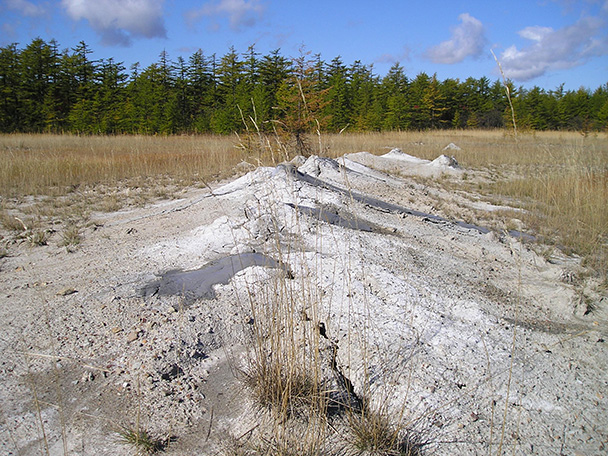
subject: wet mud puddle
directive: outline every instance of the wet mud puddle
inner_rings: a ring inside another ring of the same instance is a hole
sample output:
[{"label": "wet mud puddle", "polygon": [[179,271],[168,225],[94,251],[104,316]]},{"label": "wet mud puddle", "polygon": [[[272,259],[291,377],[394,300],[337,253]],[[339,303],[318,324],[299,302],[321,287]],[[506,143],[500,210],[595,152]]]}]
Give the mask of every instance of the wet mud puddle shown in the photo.
[{"label": "wet mud puddle", "polygon": [[139,295],[146,298],[157,295],[162,296],[178,296],[183,297],[187,305],[191,304],[198,299],[215,299],[215,294],[213,286],[219,284],[228,284],[234,275],[248,267],[259,266],[282,269],[289,274],[288,266],[270,257],[263,254],[253,252],[227,256],[209,263],[199,269],[191,270],[170,270],[164,273],[157,279],[143,286],[139,291]]}]

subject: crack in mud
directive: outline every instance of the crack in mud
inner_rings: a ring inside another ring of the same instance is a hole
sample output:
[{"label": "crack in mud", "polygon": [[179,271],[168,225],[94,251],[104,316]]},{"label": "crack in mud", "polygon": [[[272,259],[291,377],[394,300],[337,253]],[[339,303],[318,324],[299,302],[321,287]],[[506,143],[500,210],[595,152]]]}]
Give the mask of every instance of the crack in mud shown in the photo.
[{"label": "crack in mud", "polygon": [[364,402],[356,393],[352,382],[341,370],[337,362],[338,344],[327,336],[327,330],[326,326],[323,322],[319,322],[318,327],[320,335],[327,340],[330,346],[329,348],[331,353],[329,363],[337,388],[331,388],[328,397],[328,410],[329,414],[338,414],[344,410],[348,410],[357,413],[362,413],[364,409]]}]

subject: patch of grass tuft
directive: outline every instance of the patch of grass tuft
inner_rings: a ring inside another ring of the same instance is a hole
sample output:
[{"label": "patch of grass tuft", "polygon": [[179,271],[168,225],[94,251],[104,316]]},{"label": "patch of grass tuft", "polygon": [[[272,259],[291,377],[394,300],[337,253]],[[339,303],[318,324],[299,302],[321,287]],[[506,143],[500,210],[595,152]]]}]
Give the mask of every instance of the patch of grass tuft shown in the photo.
[{"label": "patch of grass tuft", "polygon": [[15,232],[19,232],[24,230],[24,226],[23,222],[16,217],[9,214],[5,209],[0,212],[0,225],[6,230]]},{"label": "patch of grass tuft", "polygon": [[354,455],[385,456],[418,456],[421,454],[419,448],[404,429],[394,425],[391,421],[388,415],[380,411],[371,410],[369,407],[365,407],[360,413],[351,413],[348,418],[350,432],[352,436],[351,445],[352,443]]},{"label": "patch of grass tuft", "polygon": [[147,431],[128,427],[125,427],[118,431],[119,441],[125,445],[131,446],[135,450],[137,455],[150,455],[164,450],[166,446],[166,442],[165,440],[152,437]]},{"label": "patch of grass tuft", "polygon": [[49,235],[51,234],[49,230],[35,229],[25,231],[23,237],[27,240],[30,245],[35,246],[43,246],[48,244]]},{"label": "patch of grass tuft", "polygon": [[62,239],[60,245],[64,247],[69,251],[73,251],[82,241],[82,235],[80,227],[76,224],[70,222],[64,231],[63,231],[62,235]]},{"label": "patch of grass tuft", "polygon": [[246,383],[251,389],[254,399],[261,407],[284,416],[301,415],[305,412],[313,410],[319,411],[325,402],[322,388],[318,381],[301,367],[297,365],[291,367],[271,354],[267,356],[258,356],[249,366],[245,373]]}]

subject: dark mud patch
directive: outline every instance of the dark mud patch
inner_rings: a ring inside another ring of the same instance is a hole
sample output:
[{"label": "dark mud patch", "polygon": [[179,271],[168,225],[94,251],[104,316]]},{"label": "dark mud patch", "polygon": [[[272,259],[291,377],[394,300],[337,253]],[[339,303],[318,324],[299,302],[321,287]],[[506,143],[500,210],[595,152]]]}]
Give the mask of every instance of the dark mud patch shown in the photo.
[{"label": "dark mud patch", "polygon": [[185,271],[179,269],[167,271],[158,279],[147,284],[139,290],[139,295],[146,298],[153,296],[178,296],[183,298],[188,306],[198,299],[214,299],[216,295],[213,286],[219,284],[228,284],[235,274],[251,266],[259,266],[282,269],[289,274],[289,270],[286,265],[270,257],[263,254],[253,252],[227,256],[214,261],[198,269]]},{"label": "dark mud patch", "polygon": [[287,205],[300,213],[315,219],[331,224],[331,225],[343,227],[349,229],[367,232],[372,232],[377,231],[374,226],[362,219],[358,218],[353,215],[343,216],[336,211],[330,209],[316,208],[288,203]]}]

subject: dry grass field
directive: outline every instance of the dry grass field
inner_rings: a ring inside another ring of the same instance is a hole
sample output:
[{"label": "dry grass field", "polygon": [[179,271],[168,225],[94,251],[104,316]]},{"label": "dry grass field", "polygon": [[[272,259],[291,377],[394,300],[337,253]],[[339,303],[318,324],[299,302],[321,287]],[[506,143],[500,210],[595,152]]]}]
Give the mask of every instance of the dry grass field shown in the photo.
[{"label": "dry grass field", "polygon": [[[91,211],[113,211],[129,205],[142,205],[155,199],[175,197],[184,188],[224,178],[239,172],[239,163],[246,162],[252,165],[272,165],[291,157],[289,143],[278,138],[257,136],[114,136],[30,135],[0,135],[0,221],[5,228],[16,232],[26,231],[50,218],[86,223]],[[426,132],[395,132],[312,136],[308,140],[311,153],[333,158],[360,151],[382,154],[397,146],[410,155],[430,159],[436,158],[447,144],[454,143],[461,149],[444,152],[455,157],[466,171],[461,182],[429,180],[428,185],[448,185],[455,191],[479,194],[524,210],[524,227],[547,244],[560,246],[565,252],[582,255],[587,265],[605,280],[608,254],[607,238],[608,228],[608,140],[606,134],[584,136],[574,132],[523,133],[516,137],[503,131],[430,131]],[[511,214],[492,213],[506,227]],[[44,241],[44,235],[33,236],[29,238],[35,243]]]}]

